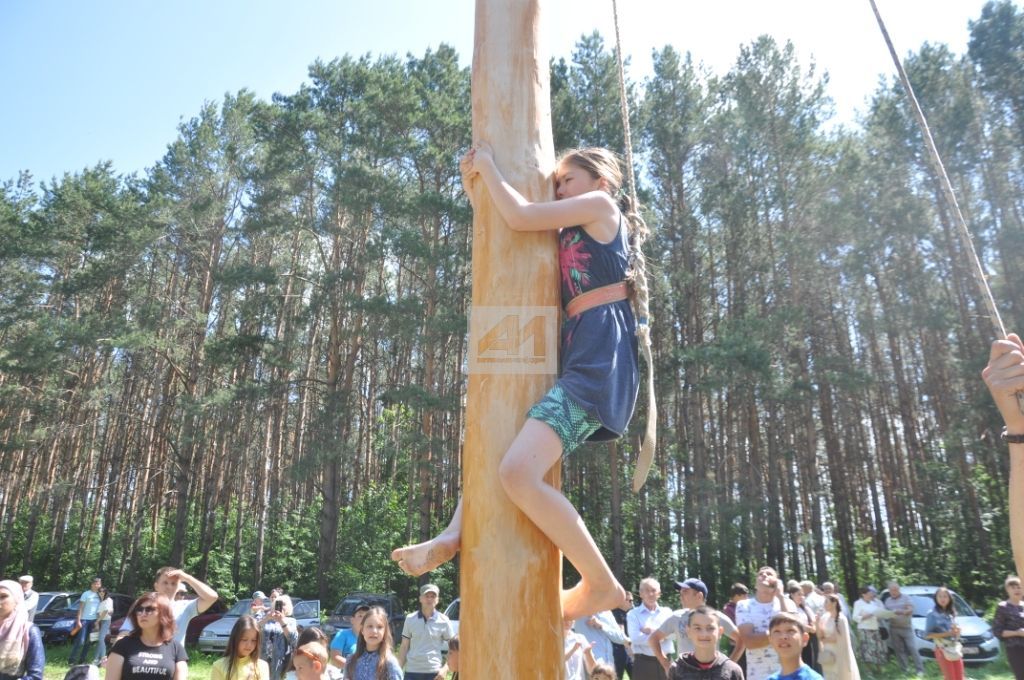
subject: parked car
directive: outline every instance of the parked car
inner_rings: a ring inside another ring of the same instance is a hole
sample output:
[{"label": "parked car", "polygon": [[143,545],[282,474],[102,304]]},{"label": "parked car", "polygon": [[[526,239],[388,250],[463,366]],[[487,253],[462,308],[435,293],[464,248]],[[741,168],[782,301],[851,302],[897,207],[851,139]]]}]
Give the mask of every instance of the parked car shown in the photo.
[{"label": "parked car", "polygon": [[[223,617],[229,609],[222,600],[217,600],[210,608],[194,617],[189,623],[186,631],[185,644],[189,646],[197,645],[202,631],[206,626]],[[121,627],[126,619],[126,615],[112,621],[107,640],[108,649],[116,641]]]},{"label": "parked car", "polygon": [[[198,637],[198,646],[201,652],[216,653],[221,653],[226,649],[231,630],[240,617],[250,612],[252,599],[241,599],[220,618],[205,626]],[[296,620],[299,630],[306,628],[320,625],[320,600],[300,600],[293,603],[293,616]]]},{"label": "parked car", "polygon": [[34,621],[44,635],[56,620],[64,617],[66,610],[77,606],[77,602],[81,593],[72,593],[64,591],[49,591],[39,593],[40,597]]},{"label": "parked car", "polygon": [[[444,611],[445,616],[449,618],[451,625],[453,637],[458,635],[459,629],[460,599],[462,598],[455,598]],[[447,651],[448,646],[446,641],[443,646],[445,651]]]},{"label": "parked car", "polygon": [[[988,622],[981,618],[969,604],[954,591],[950,590],[957,613],[957,622],[961,629],[961,642],[963,646],[964,661],[968,664],[983,664],[998,658],[1000,651],[999,641],[994,635]],[[916,651],[922,658],[934,660],[934,643],[925,637],[926,616],[934,607],[934,594],[940,586],[901,586],[901,592],[909,597],[913,605],[912,625],[915,636]],[[883,635],[892,649],[892,637],[888,635],[887,622],[883,620]],[[889,593],[885,590],[880,596],[883,603],[890,597]]]},{"label": "parked car", "polygon": [[[77,604],[61,612],[61,617],[56,619],[43,634],[43,643],[56,644],[67,642],[70,638],[70,633],[77,621]],[[109,596],[113,602],[114,608],[112,616],[112,623],[117,619],[123,619],[135,598],[127,595],[112,592]],[[90,642],[96,642],[98,638],[98,627],[94,626],[90,634]]]},{"label": "parked car", "polygon": [[322,627],[325,634],[332,638],[340,629],[351,628],[351,619],[357,607],[362,604],[382,607],[388,615],[393,638],[396,642],[400,640],[405,618],[405,611],[394,594],[386,594],[359,592],[355,592],[346,596],[339,602]]}]

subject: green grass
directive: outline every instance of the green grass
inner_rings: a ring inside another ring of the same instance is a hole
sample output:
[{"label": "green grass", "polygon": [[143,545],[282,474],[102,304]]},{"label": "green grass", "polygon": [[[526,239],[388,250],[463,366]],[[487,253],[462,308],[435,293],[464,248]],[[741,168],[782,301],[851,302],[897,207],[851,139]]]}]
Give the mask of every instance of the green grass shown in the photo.
[{"label": "green grass", "polygon": [[[62,680],[69,668],[68,660],[71,644],[46,647],[46,663],[44,669],[44,680]],[[1004,657],[1000,656],[997,661],[980,666],[967,666],[966,677],[973,680],[1015,680]],[[213,663],[220,656],[202,653],[197,648],[189,648],[189,680],[209,680]],[[873,676],[862,673],[862,677],[877,680],[917,680],[917,676],[913,673],[906,674],[901,672],[895,661],[891,660],[878,674]],[[926,660],[924,665],[926,674],[925,678],[941,680],[942,676],[935,661]]]}]

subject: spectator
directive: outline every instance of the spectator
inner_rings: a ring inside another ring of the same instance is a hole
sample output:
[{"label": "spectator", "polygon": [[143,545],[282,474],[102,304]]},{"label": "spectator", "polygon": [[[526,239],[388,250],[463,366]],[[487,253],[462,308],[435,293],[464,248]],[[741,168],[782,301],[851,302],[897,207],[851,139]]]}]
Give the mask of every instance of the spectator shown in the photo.
[{"label": "spectator", "polygon": [[[590,675],[590,680],[615,680],[616,676],[616,670],[610,665],[598,662],[594,667]],[[457,680],[457,678],[452,678],[449,680]]]},{"label": "spectator", "polygon": [[[783,612],[774,616],[769,625],[769,633],[772,647],[779,659],[781,670],[769,676],[768,680],[824,680],[822,676],[803,662],[802,650],[808,641],[809,637],[802,623],[794,614]],[[795,585],[799,590],[799,584]]]},{"label": "spectator", "polygon": [[298,646],[296,650],[294,665],[295,665],[295,676],[297,680],[326,680],[326,673],[329,667],[327,647],[320,642],[312,641]]},{"label": "spectator", "polygon": [[853,652],[849,621],[842,612],[841,602],[836,594],[825,595],[824,612],[818,621],[822,645],[819,655],[819,662],[822,667],[824,676],[830,680],[860,680],[859,670]]},{"label": "spectator", "polygon": [[19,578],[19,582],[22,588],[30,621],[34,621],[34,617],[38,609],[39,593],[33,590],[33,576],[29,575],[24,575]]},{"label": "spectator", "polygon": [[1016,680],[1024,680],[1024,606],[1022,602],[1024,594],[1020,577],[1011,574],[1006,580],[1004,584],[1008,599],[999,603],[996,610],[992,628],[994,635],[1003,640],[1005,654]]},{"label": "spectator", "polygon": [[345,669],[346,680],[378,680],[382,678],[389,680],[402,680],[403,676],[400,663],[391,652],[393,644],[387,613],[381,607],[371,607],[364,619],[356,650]]},{"label": "spectator", "polygon": [[782,588],[782,582],[774,568],[765,566],[758,570],[754,597],[740,601],[736,607],[736,622],[746,649],[746,680],[763,680],[779,669],[779,659],[770,644],[768,629],[771,619],[778,613],[789,610],[795,605],[785,598]]},{"label": "spectator", "polygon": [[821,587],[823,596],[831,595],[835,595],[839,601],[842,613],[849,620],[851,616],[851,612],[845,597],[840,593],[838,591],[833,583],[829,582],[824,582]]},{"label": "spectator", "polygon": [[259,622],[269,611],[267,605],[267,597],[263,591],[258,590],[253,592],[250,608],[250,615]]},{"label": "spectator", "polygon": [[860,598],[855,602],[853,612],[853,621],[857,624],[858,636],[858,652],[859,660],[867,665],[872,675],[878,672],[885,663],[887,658],[887,646],[881,636],[880,627],[880,620],[889,616],[889,612],[881,603],[876,600],[877,590],[871,586],[865,586],[860,589]]},{"label": "spectator", "polygon": [[596,661],[614,665],[614,644],[625,644],[625,635],[617,623],[611,611],[605,610],[594,615],[577,619],[574,624],[574,632],[584,637]]},{"label": "spectator", "polygon": [[[157,570],[154,579],[154,591],[169,599],[175,621],[175,640],[184,645],[189,622],[196,616],[205,611],[217,601],[218,595],[216,591],[202,581],[175,567],[166,566]],[[183,584],[191,586],[197,595],[197,599],[178,599],[178,594]],[[124,637],[133,631],[132,620],[126,619],[119,632],[119,638]]]},{"label": "spectator", "polygon": [[99,576],[92,578],[90,589],[84,592],[79,599],[75,625],[78,632],[74,639],[69,658],[69,665],[85,664],[90,643],[90,635],[94,627],[101,601],[99,594],[103,582]]},{"label": "spectator", "polygon": [[101,587],[100,592],[101,602],[97,614],[98,637],[96,653],[93,658],[93,664],[100,665],[105,660],[106,654],[106,638],[109,633],[113,611],[113,600],[109,597],[109,593],[107,587]]},{"label": "spectator", "polygon": [[692,610],[687,617],[686,632],[690,650],[680,654],[669,671],[669,680],[743,680],[744,676],[739,666],[723,654],[718,649],[722,628],[721,623],[723,618],[719,613],[703,605]]},{"label": "spectator", "polygon": [[805,602],[812,610],[817,617],[820,617],[824,610],[824,595],[818,591],[813,582],[809,580],[804,580],[799,583],[805,597]]},{"label": "spectator", "polygon": [[747,599],[749,595],[749,590],[745,584],[737,582],[733,584],[730,590],[730,601],[722,608],[722,612],[735,623],[736,619],[735,613],[737,604],[741,601]]},{"label": "spectator", "polygon": [[962,656],[962,648],[959,641],[960,629],[956,622],[956,611],[951,594],[946,587],[940,587],[934,594],[934,606],[927,616],[924,636],[935,643],[934,654],[945,680],[964,680],[964,664]]},{"label": "spectator", "polygon": [[902,671],[907,672],[909,668],[908,659],[912,659],[916,667],[917,675],[922,676],[924,672],[923,662],[916,649],[915,636],[912,626],[913,603],[909,597],[902,593],[898,581],[890,580],[887,586],[889,597],[883,604],[892,615],[889,621],[889,633],[892,646],[899,664]]},{"label": "spectator", "polygon": [[[660,584],[654,578],[644,578],[639,585],[641,605],[630,610],[627,615],[627,627],[633,652],[633,669],[630,673],[631,680],[664,680],[666,677],[664,669],[655,655],[649,641],[650,637],[672,613],[668,608],[657,604],[661,593]],[[663,639],[660,643],[660,650],[664,655],[671,651],[670,643]]]},{"label": "spectator", "polygon": [[418,611],[407,616],[403,627],[401,643],[398,654],[398,660],[405,673],[405,680],[443,680],[448,670],[442,656],[442,643],[449,640],[453,634],[449,619],[441,612],[437,610],[439,599],[439,588],[433,584],[421,586],[419,599],[420,607]]},{"label": "spectator", "polygon": [[260,658],[261,632],[255,619],[250,616],[240,616],[232,628],[224,655],[212,665],[210,680],[269,680],[269,667],[266,661]]},{"label": "spectator", "polygon": [[158,592],[151,592],[143,595],[135,601],[129,611],[128,618],[134,623],[131,634],[118,640],[113,646],[107,662],[105,680],[186,680],[188,672],[188,657],[182,644],[174,638],[174,616],[168,598]]},{"label": "spectator", "polygon": [[[302,630],[298,637],[296,644],[296,650],[301,650],[306,644],[316,643],[321,645],[327,655],[327,661],[320,674],[324,680],[343,680],[345,672],[329,662],[330,652],[329,641],[325,633],[318,626],[310,626]],[[297,680],[297,656],[293,655],[291,669],[285,674],[285,680]]]},{"label": "spectator", "polygon": [[349,657],[354,654],[363,619],[370,608],[368,604],[359,604],[350,618],[350,628],[342,628],[335,635],[330,644],[329,650],[332,658],[332,663],[337,667],[343,669]]},{"label": "spectator", "polygon": [[45,661],[45,654],[40,631],[29,618],[27,602],[21,585],[11,580],[2,580],[0,584],[0,680],[42,680]]},{"label": "spectator", "polygon": [[806,598],[801,584],[795,584],[790,590],[789,595],[796,609],[795,614],[802,624],[808,639],[802,650],[803,662],[814,671],[820,673],[820,668],[818,664],[819,642],[817,635],[817,628],[818,616],[806,602]]},{"label": "spectator", "polygon": [[[674,637],[677,655],[692,652],[693,648],[688,635],[689,617],[695,609],[705,606],[708,590],[704,582],[696,578],[691,578],[676,583],[682,608],[676,611],[651,635],[649,643],[656,657],[668,675],[670,663],[661,652],[660,643],[663,639]],[[717,621],[728,637],[736,643],[732,658],[734,662],[742,655],[743,651],[738,630],[732,621],[724,617]]]},{"label": "spectator", "polygon": [[[586,680],[589,673],[596,664],[590,645],[586,638],[572,630],[573,621],[569,619],[563,619],[564,660],[566,669],[565,680]],[[438,676],[438,680],[444,680],[444,676]]]},{"label": "spectator", "polygon": [[625,638],[624,644],[613,644],[613,650],[617,680],[622,680],[625,672],[632,674],[632,651],[629,632],[627,628],[627,614],[634,607],[633,596],[631,592],[627,592],[623,601],[612,613]]},{"label": "spectator", "polygon": [[293,608],[290,596],[282,595],[273,601],[273,607],[257,622],[262,631],[263,642],[262,657],[267,660],[271,680],[281,680],[290,665],[292,655],[297,645],[298,632],[297,623],[292,616]]}]

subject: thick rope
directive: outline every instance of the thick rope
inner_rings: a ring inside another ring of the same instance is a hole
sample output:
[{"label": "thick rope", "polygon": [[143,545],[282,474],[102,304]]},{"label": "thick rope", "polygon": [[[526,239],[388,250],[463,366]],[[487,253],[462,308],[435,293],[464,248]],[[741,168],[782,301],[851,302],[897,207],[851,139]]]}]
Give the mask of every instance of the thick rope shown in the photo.
[{"label": "thick rope", "polygon": [[654,369],[651,345],[649,317],[649,294],[645,257],[641,248],[649,233],[639,211],[632,151],[632,145],[618,14],[616,0],[612,0],[616,45],[621,112],[624,132],[625,155],[631,212],[627,217],[636,227],[632,232],[630,267],[637,317],[637,332],[638,343],[647,365],[647,378],[648,408],[646,429],[640,448],[632,482],[633,492],[638,492],[647,479],[653,460],[656,443],[657,412],[654,385]]}]

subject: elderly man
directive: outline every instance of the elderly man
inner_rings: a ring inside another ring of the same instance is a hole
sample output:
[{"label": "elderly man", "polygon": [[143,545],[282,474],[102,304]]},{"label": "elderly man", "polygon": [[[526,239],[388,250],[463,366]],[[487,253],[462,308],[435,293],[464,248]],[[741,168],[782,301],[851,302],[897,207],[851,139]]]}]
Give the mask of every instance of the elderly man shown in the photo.
[{"label": "elderly man", "polygon": [[[639,585],[641,605],[630,610],[627,615],[627,629],[632,645],[633,653],[633,671],[630,675],[631,680],[663,680],[667,677],[652,648],[651,637],[672,614],[672,610],[658,603],[661,593],[660,583],[652,578],[644,578]],[[671,652],[671,644],[663,639],[659,644],[662,655]]]},{"label": "elderly man", "polygon": [[824,612],[824,607],[825,599],[823,595],[819,593],[813,582],[809,580],[804,580],[799,583],[800,587],[804,594],[805,602],[818,617]]},{"label": "elderly man", "polygon": [[913,604],[910,598],[901,592],[898,581],[892,580],[887,585],[889,596],[884,602],[885,608],[894,614],[889,621],[889,632],[898,662],[903,672],[909,671],[908,658],[914,660],[918,676],[924,674],[923,662],[921,656],[916,653],[915,636],[911,622],[913,611]]},{"label": "elderly man", "polygon": [[31,575],[24,575],[19,578],[19,582],[22,588],[24,594],[26,607],[30,621],[34,620],[34,617],[38,608],[39,594],[32,589],[34,580]]}]

